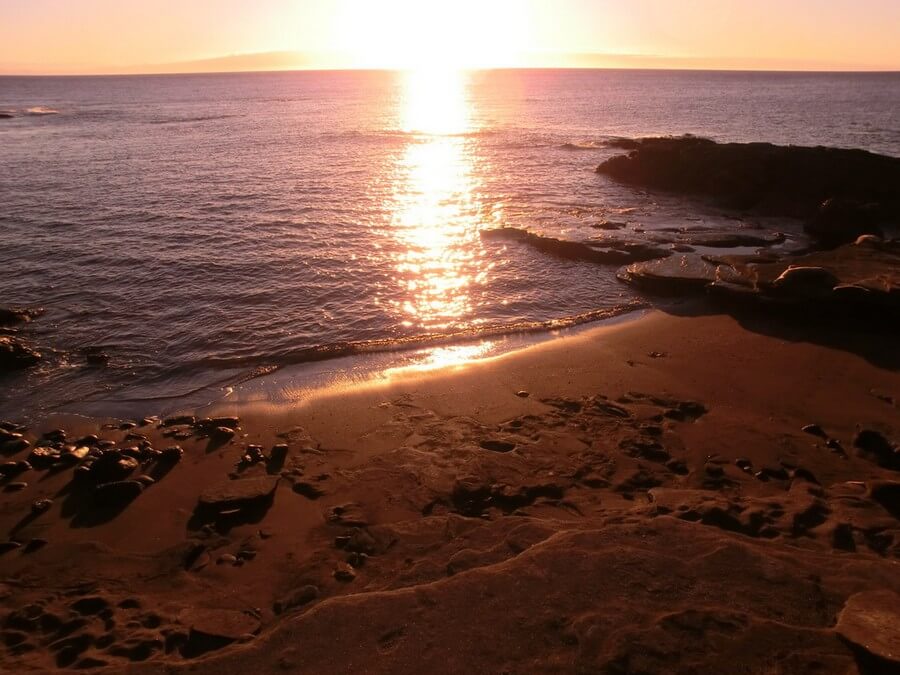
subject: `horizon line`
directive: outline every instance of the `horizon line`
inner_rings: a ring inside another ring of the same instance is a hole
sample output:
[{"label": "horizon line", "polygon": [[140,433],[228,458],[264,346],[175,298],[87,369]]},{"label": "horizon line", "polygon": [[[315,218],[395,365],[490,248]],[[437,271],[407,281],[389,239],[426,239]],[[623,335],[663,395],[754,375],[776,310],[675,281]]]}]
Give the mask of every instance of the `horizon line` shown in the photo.
[{"label": "horizon line", "polygon": [[[281,51],[247,52],[169,62],[113,66],[74,64],[67,66],[60,64],[12,63],[0,64],[0,76],[15,77],[77,77],[231,74],[255,72],[405,72],[416,68],[395,64],[363,65],[353,63],[352,56],[339,52]],[[900,65],[831,62],[809,59],[783,59],[772,57],[720,57],[590,52],[524,52],[518,55],[519,62],[494,65],[461,65],[456,70],[469,71],[540,70],[643,70],[658,71],[842,73],[900,73]]]},{"label": "horizon line", "polygon": [[[530,65],[508,66],[465,67],[456,69],[462,72],[535,71],[592,71],[680,72],[788,74],[900,74],[900,68],[787,68],[763,68],[667,66],[628,66]],[[127,72],[55,72],[37,73],[0,71],[0,77],[31,78],[51,77],[55,78],[146,77],[259,74],[292,73],[334,73],[353,72],[396,73],[412,71],[416,68],[348,66],[344,67],[298,67],[221,70],[149,71]]]}]

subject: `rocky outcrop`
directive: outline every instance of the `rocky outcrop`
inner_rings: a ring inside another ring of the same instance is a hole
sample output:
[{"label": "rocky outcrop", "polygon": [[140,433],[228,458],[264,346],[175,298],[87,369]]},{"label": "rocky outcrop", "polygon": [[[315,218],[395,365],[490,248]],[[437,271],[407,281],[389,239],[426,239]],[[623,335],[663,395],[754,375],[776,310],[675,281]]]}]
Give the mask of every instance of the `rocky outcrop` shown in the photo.
[{"label": "rocky outcrop", "polygon": [[800,218],[806,221],[807,232],[826,247],[851,242],[864,233],[881,234],[881,225],[900,225],[900,159],[862,151],[817,147],[778,146],[766,143],[722,144],[696,137],[675,138],[646,138],[613,145],[631,151],[626,155],[613,157],[599,166],[596,171],[624,183],[710,198],[722,206],[768,214]]},{"label": "rocky outcrop", "polygon": [[479,234],[484,241],[511,241],[525,244],[537,250],[563,259],[608,264],[622,265],[631,262],[651,260],[667,256],[672,252],[665,249],[639,242],[604,241],[594,242],[581,242],[564,240],[540,235],[521,229],[509,227],[495,229],[483,230]]},{"label": "rocky outcrop", "polygon": [[619,271],[619,278],[648,292],[663,295],[679,295],[687,293],[708,291],[720,298],[799,307],[804,309],[827,308],[874,314],[882,318],[889,318],[900,305],[900,243],[863,238],[855,244],[843,246],[834,250],[778,260],[760,261],[748,257],[734,256],[713,257],[694,254],[679,255],[668,259],[632,264]]}]

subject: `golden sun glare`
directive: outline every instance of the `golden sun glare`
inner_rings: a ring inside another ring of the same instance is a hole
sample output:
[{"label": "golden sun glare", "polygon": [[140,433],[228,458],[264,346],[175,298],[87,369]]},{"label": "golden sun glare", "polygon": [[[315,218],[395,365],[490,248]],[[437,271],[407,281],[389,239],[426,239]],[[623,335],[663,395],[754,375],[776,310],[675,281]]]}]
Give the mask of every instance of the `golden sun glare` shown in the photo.
[{"label": "golden sun glare", "polygon": [[448,3],[429,2],[421,0],[386,0],[382,2],[357,2],[348,7],[341,23],[341,41],[357,67],[413,70],[447,69],[468,69],[519,65],[527,36],[527,19],[514,0],[458,0]]}]

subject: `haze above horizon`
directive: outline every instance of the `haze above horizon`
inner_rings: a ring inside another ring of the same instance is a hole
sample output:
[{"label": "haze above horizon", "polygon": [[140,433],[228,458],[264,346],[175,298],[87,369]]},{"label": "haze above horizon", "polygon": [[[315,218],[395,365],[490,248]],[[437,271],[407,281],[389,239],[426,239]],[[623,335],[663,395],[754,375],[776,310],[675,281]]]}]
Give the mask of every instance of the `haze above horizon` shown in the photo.
[{"label": "haze above horizon", "polygon": [[235,0],[136,0],[127,4],[112,0],[32,0],[28,3],[0,0],[0,74],[107,74],[349,68],[447,69],[515,67],[562,67],[685,68],[768,70],[900,70],[900,4],[892,0],[797,0],[788,6],[779,0],[738,1],[686,0],[676,6],[666,0],[465,0],[439,4],[410,0],[260,0],[251,4]]}]

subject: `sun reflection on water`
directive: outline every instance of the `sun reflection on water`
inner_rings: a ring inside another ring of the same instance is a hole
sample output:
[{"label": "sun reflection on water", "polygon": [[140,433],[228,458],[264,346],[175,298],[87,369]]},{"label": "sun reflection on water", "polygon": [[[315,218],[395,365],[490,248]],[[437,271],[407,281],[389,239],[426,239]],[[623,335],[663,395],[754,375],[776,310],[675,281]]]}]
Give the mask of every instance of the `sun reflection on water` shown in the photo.
[{"label": "sun reflection on water", "polygon": [[400,244],[396,270],[404,291],[404,299],[397,303],[404,325],[427,332],[468,326],[469,319],[474,314],[473,295],[485,281],[489,270],[480,257],[479,225],[480,221],[475,195],[477,184],[473,174],[474,130],[467,98],[468,76],[461,71],[414,71],[405,74],[400,123],[409,140],[397,163],[391,200],[392,232]]}]

